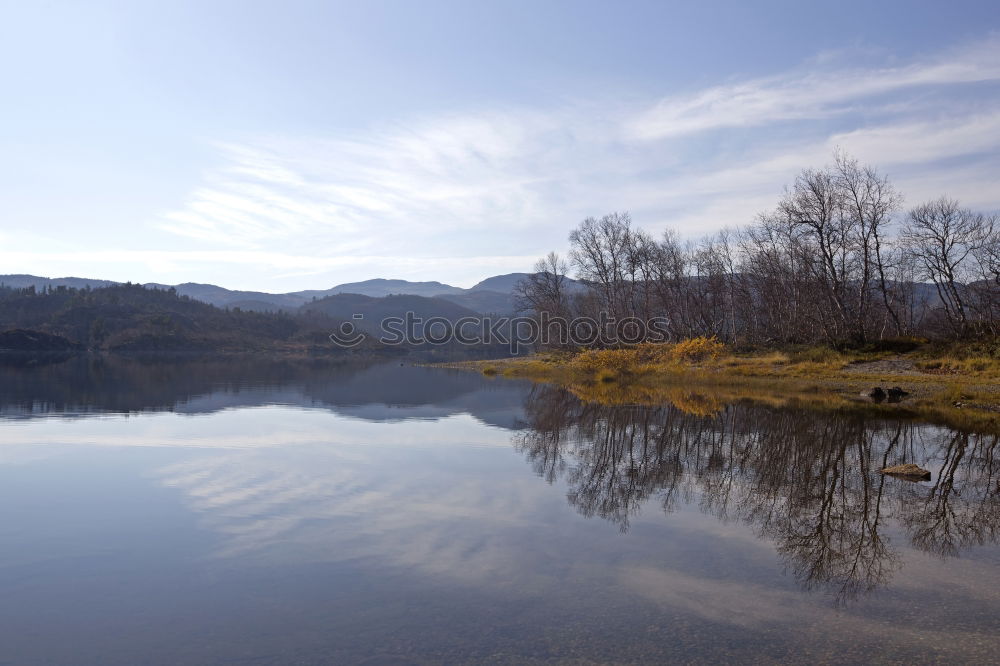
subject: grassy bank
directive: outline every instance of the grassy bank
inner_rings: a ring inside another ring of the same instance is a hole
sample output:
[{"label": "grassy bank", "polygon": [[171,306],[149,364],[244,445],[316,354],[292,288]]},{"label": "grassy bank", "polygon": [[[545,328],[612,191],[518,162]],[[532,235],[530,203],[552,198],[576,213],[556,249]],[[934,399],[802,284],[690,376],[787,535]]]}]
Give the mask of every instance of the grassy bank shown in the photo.
[{"label": "grassy bank", "polygon": [[[774,404],[795,404],[811,408],[864,409],[924,419],[962,429],[1000,431],[1000,363],[988,345],[955,345],[948,347],[912,344],[910,351],[860,350],[840,351],[825,347],[792,347],[780,350],[734,351],[711,339],[700,338],[675,344],[647,344],[625,349],[592,350],[576,353],[542,353],[529,357],[455,364],[491,376],[523,378],[560,384],[586,400],[607,403],[638,404],[672,403],[691,412],[710,413],[725,403],[742,400],[764,401]],[[910,394],[897,403],[875,403],[864,394],[876,386],[901,387]]]}]

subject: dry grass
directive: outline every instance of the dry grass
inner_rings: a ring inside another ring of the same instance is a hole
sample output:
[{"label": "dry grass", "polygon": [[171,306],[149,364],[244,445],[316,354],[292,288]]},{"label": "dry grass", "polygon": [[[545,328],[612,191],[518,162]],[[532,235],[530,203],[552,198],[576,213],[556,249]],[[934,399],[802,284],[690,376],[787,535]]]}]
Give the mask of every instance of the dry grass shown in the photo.
[{"label": "dry grass", "polygon": [[674,360],[682,362],[699,362],[718,359],[726,353],[726,347],[714,337],[703,336],[682,341],[669,347],[669,354]]},{"label": "dry grass", "polygon": [[[584,400],[609,404],[672,404],[691,413],[708,415],[735,400],[804,405],[814,408],[858,408],[879,410],[940,423],[966,430],[1000,431],[1000,359],[976,354],[962,354],[952,350],[937,358],[923,349],[903,356],[881,351],[849,353],[816,346],[737,354],[709,337],[674,344],[645,344],[623,349],[589,350],[577,354],[547,353],[525,358],[455,364],[459,367],[476,368],[485,375],[524,378],[564,385]],[[903,403],[874,405],[859,395],[875,386],[902,386],[912,394]],[[907,367],[905,374],[893,368]]]},{"label": "dry grass", "polygon": [[1000,360],[988,357],[971,357],[963,358],[946,357],[942,358],[930,359],[916,362],[917,367],[931,374],[948,375],[958,374],[973,377],[995,377],[1000,375]]}]

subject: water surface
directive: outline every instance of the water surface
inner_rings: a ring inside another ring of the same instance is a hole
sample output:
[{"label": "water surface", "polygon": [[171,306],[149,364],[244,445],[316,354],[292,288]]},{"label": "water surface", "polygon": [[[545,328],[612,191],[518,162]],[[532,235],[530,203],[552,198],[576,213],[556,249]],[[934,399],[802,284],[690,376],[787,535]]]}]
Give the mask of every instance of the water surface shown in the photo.
[{"label": "water surface", "polygon": [[[706,402],[695,396],[659,406],[609,406],[587,403],[560,389],[456,371],[383,363],[265,361],[252,359],[164,361],[82,356],[42,367],[0,367],[0,663],[20,664],[549,663],[700,661],[990,661],[1000,648],[1000,467],[997,438],[869,414]],[[911,461],[933,470],[932,482],[915,483],[879,476],[877,468]]]}]

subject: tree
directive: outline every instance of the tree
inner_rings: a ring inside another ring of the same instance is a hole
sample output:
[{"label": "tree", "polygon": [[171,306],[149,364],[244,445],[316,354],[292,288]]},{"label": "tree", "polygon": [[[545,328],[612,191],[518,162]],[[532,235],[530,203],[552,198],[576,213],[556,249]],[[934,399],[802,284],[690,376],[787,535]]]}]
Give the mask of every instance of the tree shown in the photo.
[{"label": "tree", "polygon": [[567,275],[568,267],[565,261],[555,252],[550,252],[547,256],[537,261],[534,267],[534,272],[516,284],[514,290],[516,305],[519,311],[538,313],[547,312],[555,316],[564,316],[569,314],[569,283]]},{"label": "tree", "polygon": [[902,325],[896,310],[897,295],[887,280],[886,245],[886,228],[891,223],[893,215],[902,202],[902,198],[886,177],[870,166],[861,166],[856,159],[850,157],[845,153],[838,151],[835,155],[835,180],[841,192],[841,200],[856,247],[859,265],[859,274],[855,276],[858,294],[857,331],[865,333],[865,320],[870,316],[873,305],[871,296],[876,284],[884,308],[893,325],[896,335],[902,335]]},{"label": "tree", "polygon": [[971,294],[964,283],[974,277],[972,258],[989,246],[993,231],[993,220],[963,207],[956,200],[941,198],[918,206],[910,211],[902,236],[906,248],[916,257],[921,278],[931,281],[935,285],[946,320],[955,335],[965,335],[971,332],[972,326],[970,307]]},{"label": "tree", "polygon": [[566,262],[556,252],[550,252],[547,256],[537,261],[534,267],[534,272],[518,282],[514,288],[515,305],[519,311],[534,315],[540,324],[551,327],[544,339],[550,347],[562,347],[569,345],[568,322],[572,317],[572,295],[569,288],[570,283],[566,274],[568,269]]},{"label": "tree", "polygon": [[629,214],[615,212],[598,219],[588,217],[570,235],[571,250],[570,258],[579,278],[593,286],[601,297],[602,305],[610,316],[621,317],[630,315],[628,306],[630,285],[628,278],[634,267],[631,262],[635,255],[633,251],[633,232]]},{"label": "tree", "polygon": [[[855,317],[853,305],[849,299],[849,271],[851,267],[851,236],[848,219],[844,214],[844,197],[835,175],[828,170],[805,169],[801,172],[778,205],[778,210],[800,234],[805,247],[809,250],[804,257],[811,273],[822,288],[825,307],[819,309],[827,339],[835,340],[847,334]],[[864,332],[855,331],[863,339]]]},{"label": "tree", "polygon": [[[586,218],[570,235],[570,265],[587,288],[572,299],[574,313],[595,316],[602,312],[617,320],[626,317],[663,318],[673,338],[713,335],[737,344],[844,342],[864,343],[884,336],[933,333],[930,323],[944,321],[950,334],[1000,333],[1000,221],[943,199],[911,209],[901,233],[893,234],[903,199],[886,175],[838,150],[829,166],[801,171],[774,208],[746,227],[698,241],[686,240],[668,228],[659,240],[634,227],[628,212]],[[551,294],[560,290],[540,275],[524,295],[549,302],[527,300],[534,310],[555,308]]]}]

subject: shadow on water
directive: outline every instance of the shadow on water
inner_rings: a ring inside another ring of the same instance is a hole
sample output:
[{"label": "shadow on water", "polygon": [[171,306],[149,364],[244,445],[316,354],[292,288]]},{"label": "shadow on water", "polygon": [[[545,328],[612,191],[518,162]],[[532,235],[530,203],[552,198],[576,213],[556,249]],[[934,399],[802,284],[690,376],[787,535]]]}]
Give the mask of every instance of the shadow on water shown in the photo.
[{"label": "shadow on water", "polygon": [[[899,527],[913,548],[942,557],[955,557],[970,547],[996,542],[1000,524],[1000,465],[996,435],[964,433],[912,422],[882,418],[861,412],[807,410],[742,403],[717,405],[710,396],[687,396],[684,402],[654,406],[586,403],[564,389],[536,384],[524,404],[527,428],[513,438],[538,475],[550,482],[560,480],[568,484],[568,500],[583,516],[596,516],[615,523],[625,533],[641,508],[654,501],[666,514],[689,502],[722,521],[738,521],[753,527],[759,537],[773,541],[788,569],[805,589],[824,589],[843,602],[886,586],[900,567],[901,556],[893,545],[892,532]],[[915,483],[879,474],[878,469],[904,462],[914,462],[933,471],[931,483]]]}]

